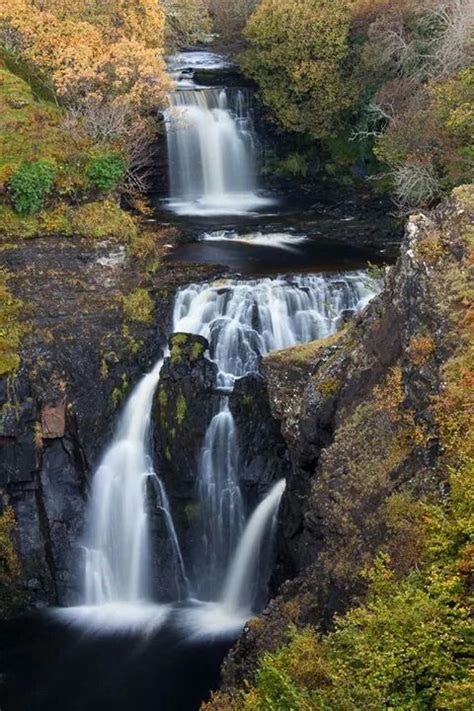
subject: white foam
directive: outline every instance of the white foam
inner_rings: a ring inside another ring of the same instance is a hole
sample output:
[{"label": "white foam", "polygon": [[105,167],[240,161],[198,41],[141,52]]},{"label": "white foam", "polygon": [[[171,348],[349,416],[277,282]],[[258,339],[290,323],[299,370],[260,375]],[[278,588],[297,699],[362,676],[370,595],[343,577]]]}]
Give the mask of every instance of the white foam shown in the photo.
[{"label": "white foam", "polygon": [[273,198],[262,197],[253,192],[245,193],[231,193],[206,195],[200,198],[193,200],[171,200],[167,201],[167,206],[176,214],[182,216],[223,216],[232,215],[237,216],[253,214],[260,210],[273,205],[275,202]]},{"label": "white foam", "polygon": [[172,55],[168,56],[166,60],[170,71],[176,71],[188,68],[197,69],[216,69],[225,68],[231,66],[231,62],[223,55],[210,51],[204,50],[202,51],[185,51]]},{"label": "white foam", "polygon": [[181,632],[189,639],[212,638],[238,635],[244,627],[246,622],[252,617],[251,611],[242,609],[234,611],[219,603],[210,602],[193,601],[193,606],[175,610],[175,621]]},{"label": "white foam", "polygon": [[260,232],[250,233],[242,235],[234,231],[227,230],[204,233],[201,237],[202,241],[228,242],[229,241],[252,245],[283,249],[290,251],[296,251],[297,247],[307,241],[307,236],[295,234],[274,232],[265,234]]},{"label": "white foam", "polygon": [[116,602],[102,605],[87,605],[65,608],[54,608],[49,612],[53,617],[69,625],[79,628],[85,632],[97,634],[111,632],[138,632],[147,633],[154,632],[163,626],[170,613],[170,606],[153,604],[144,601],[133,604]]}]

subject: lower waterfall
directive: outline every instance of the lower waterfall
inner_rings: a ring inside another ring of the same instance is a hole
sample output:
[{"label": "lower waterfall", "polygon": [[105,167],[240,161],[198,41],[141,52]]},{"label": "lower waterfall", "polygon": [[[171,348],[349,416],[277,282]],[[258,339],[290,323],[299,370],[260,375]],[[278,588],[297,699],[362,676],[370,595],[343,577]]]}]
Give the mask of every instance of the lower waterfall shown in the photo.
[{"label": "lower waterfall", "polygon": [[230,558],[235,550],[245,525],[245,513],[238,478],[239,470],[239,451],[235,424],[228,406],[228,399],[223,396],[219,411],[211,421],[206,433],[200,456],[198,476],[198,492],[200,504],[199,530],[197,538],[197,546],[193,556],[193,571],[194,589],[201,600],[216,600],[219,596]]},{"label": "lower waterfall", "polygon": [[[85,546],[84,600],[86,605],[100,605],[117,602],[135,603],[140,600],[150,599],[149,574],[150,569],[149,536],[145,506],[146,481],[150,478],[157,479],[149,454],[149,434],[150,414],[154,392],[159,380],[162,363],[160,360],[149,374],[144,376],[128,400],[116,434],[105,454],[94,476],[89,511],[89,533]],[[166,519],[171,541],[177,540],[166,497],[162,496],[161,504],[166,510]],[[161,483],[157,480],[158,490],[162,489]]]},{"label": "lower waterfall", "polygon": [[[194,333],[206,337],[210,345],[210,356],[219,367],[218,383],[224,392],[231,392],[236,378],[258,370],[259,359],[270,351],[334,334],[341,311],[355,311],[364,307],[376,290],[376,284],[365,273],[357,272],[352,274],[321,276],[310,275],[247,280],[223,280],[210,284],[194,284],[181,290],[176,297],[173,322],[173,331]],[[209,425],[201,452],[198,474],[199,518],[198,544],[193,556],[194,588],[204,600],[224,600],[228,610],[249,610],[258,606],[258,593],[265,581],[255,582],[255,573],[263,542],[270,526],[270,513],[277,511],[284,487],[283,481],[273,489],[257,508],[244,530],[244,522],[247,518],[239,483],[239,458],[234,421],[228,405],[228,397],[222,396],[219,411]],[[261,563],[260,578],[264,578],[265,565]],[[271,559],[271,545],[267,553]]]},{"label": "lower waterfall", "polygon": [[[199,517],[195,524],[197,545],[192,557],[192,570],[186,570],[165,489],[153,467],[150,451],[150,416],[154,394],[160,378],[162,360],[139,382],[126,403],[115,435],[94,476],[88,516],[88,535],[84,543],[85,558],[83,616],[87,616],[86,609],[128,605],[148,608],[153,618],[161,620],[163,615],[152,602],[158,597],[151,581],[159,580],[160,572],[149,568],[158,558],[152,556],[148,517],[151,491],[153,503],[162,515],[178,579],[190,584],[187,592],[203,604],[220,605],[225,611],[226,625],[230,614],[239,619],[257,610],[264,601],[262,597],[272,553],[271,539],[285,482],[276,483],[253,511],[246,510],[240,487],[240,456],[236,426],[229,408],[229,395],[236,379],[257,370],[260,358],[270,351],[326,336],[335,331],[341,311],[361,309],[376,291],[376,283],[362,272],[324,276],[308,275],[195,284],[182,289],[176,295],[172,330],[204,335],[209,341],[211,358],[218,364],[218,385],[221,390],[220,408],[210,423],[199,455],[198,478]],[[210,607],[191,618],[205,626]],[[134,610],[132,617],[138,624],[143,617]]]},{"label": "lower waterfall", "polygon": [[[275,484],[268,494],[257,507],[250,518],[239,544],[224,585],[221,601],[226,608],[234,612],[243,609],[251,610],[257,597],[259,588],[259,578],[262,574],[261,559],[263,545],[266,531],[270,524],[270,534],[274,532],[279,505],[286,486],[286,481],[282,480]],[[265,572],[265,565],[262,570]]]}]

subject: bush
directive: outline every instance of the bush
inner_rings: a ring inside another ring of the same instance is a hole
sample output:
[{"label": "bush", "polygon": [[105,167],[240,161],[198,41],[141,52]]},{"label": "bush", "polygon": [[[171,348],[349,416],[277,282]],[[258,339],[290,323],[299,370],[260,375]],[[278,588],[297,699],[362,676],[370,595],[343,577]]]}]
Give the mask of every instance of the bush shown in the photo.
[{"label": "bush", "polygon": [[73,233],[81,236],[97,239],[104,239],[109,238],[127,242],[136,237],[137,231],[136,226],[131,216],[126,212],[110,201],[98,201],[83,205],[74,211],[72,219],[72,229]]},{"label": "bush", "polygon": [[108,192],[115,188],[125,175],[126,169],[126,162],[122,155],[118,153],[109,153],[95,157],[90,163],[88,168],[87,175],[91,182],[101,191]]},{"label": "bush", "polygon": [[348,37],[350,26],[350,1],[309,0],[304,3],[294,0],[263,0],[250,18],[245,33],[251,47],[242,56],[243,71],[258,84],[263,102],[270,108],[279,124],[285,129],[311,135],[314,139],[330,135],[340,126],[341,113],[352,103],[353,84],[342,74],[348,50]]},{"label": "bush", "polygon": [[24,163],[17,168],[10,179],[9,184],[11,192],[13,205],[19,214],[30,215],[40,211],[44,204],[45,198],[51,191],[53,186],[54,166],[50,161],[44,160],[40,160],[30,163]]}]

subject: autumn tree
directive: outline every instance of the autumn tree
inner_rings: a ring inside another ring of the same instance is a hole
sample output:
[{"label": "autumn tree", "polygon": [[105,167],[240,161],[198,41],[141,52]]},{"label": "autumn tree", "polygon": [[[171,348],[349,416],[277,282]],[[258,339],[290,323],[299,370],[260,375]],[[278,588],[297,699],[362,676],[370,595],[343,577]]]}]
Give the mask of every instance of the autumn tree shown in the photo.
[{"label": "autumn tree", "polygon": [[165,22],[164,12],[159,4],[153,0],[112,0],[108,2],[95,2],[91,0],[53,0],[47,3],[33,0],[12,0],[0,6],[0,22],[4,32],[9,38],[16,37],[16,48],[26,60],[50,77],[58,96],[70,104],[78,104],[89,98],[110,101],[122,96],[141,109],[162,101],[167,87],[163,57]]},{"label": "autumn tree", "polygon": [[248,19],[255,9],[259,0],[233,0],[233,2],[228,2],[228,0],[209,0],[209,7],[212,18],[214,30],[226,45],[237,46],[243,42],[243,31]]},{"label": "autumn tree", "polygon": [[0,40],[8,52],[26,61],[29,71],[46,82],[60,103],[67,108],[66,125],[76,136],[85,131],[96,144],[104,144],[103,151],[120,150],[128,164],[127,181],[135,188],[143,188],[144,169],[151,156],[150,146],[156,134],[156,128],[150,118],[150,110],[165,104],[167,91],[171,88],[164,61],[165,27],[165,13],[161,4],[154,0],[29,0],[11,0],[0,3]]},{"label": "autumn tree", "polygon": [[472,125],[473,119],[472,43],[471,39],[474,26],[474,3],[470,0],[418,0],[414,3],[405,0],[395,5],[387,0],[360,0],[353,6],[351,35],[358,49],[353,76],[367,102],[361,107],[359,123],[353,136],[374,139],[376,156],[387,165],[395,200],[402,212],[428,204],[459,183],[472,180],[473,164]]},{"label": "autumn tree", "polygon": [[347,54],[350,23],[350,0],[263,0],[249,20],[245,33],[251,48],[243,55],[243,67],[246,73],[258,83],[263,101],[270,108],[277,120],[284,128],[294,131],[307,133],[316,138],[326,136],[338,125],[341,113],[351,102],[351,84],[343,74],[343,63]]}]

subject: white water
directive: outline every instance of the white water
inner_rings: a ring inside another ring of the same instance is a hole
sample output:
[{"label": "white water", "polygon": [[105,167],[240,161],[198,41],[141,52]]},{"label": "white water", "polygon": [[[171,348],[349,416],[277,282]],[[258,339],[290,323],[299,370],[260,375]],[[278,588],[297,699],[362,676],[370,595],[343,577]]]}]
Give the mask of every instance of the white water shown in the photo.
[{"label": "white water", "polygon": [[307,242],[307,236],[281,232],[264,233],[260,232],[256,232],[244,234],[240,234],[232,230],[219,230],[221,231],[206,232],[202,234],[200,238],[202,241],[225,242],[231,241],[249,245],[269,247],[293,251],[306,242]]},{"label": "white water", "polygon": [[[86,605],[104,605],[112,603],[134,603],[150,598],[149,580],[150,562],[149,537],[145,499],[147,478],[152,477],[158,481],[152,465],[149,449],[149,434],[150,414],[154,392],[159,379],[162,364],[161,360],[139,383],[128,400],[117,431],[94,476],[88,515],[89,534],[85,544],[85,564],[84,601]],[[171,517],[167,510],[166,519],[171,540],[176,537]],[[161,505],[167,506],[166,498]]]},{"label": "white water", "polygon": [[[210,284],[190,285],[179,292],[175,301],[173,327],[176,332],[188,332],[202,335],[210,341],[210,354],[219,367],[218,384],[228,391],[232,389],[236,378],[257,370],[260,357],[271,351],[326,336],[334,332],[340,312],[344,309],[361,309],[376,291],[376,285],[362,272],[344,275],[279,277],[244,281],[223,280]],[[262,546],[268,531],[269,513],[277,511],[285,483],[281,481],[261,503],[252,516],[238,544],[246,516],[245,508],[239,486],[239,455],[235,424],[226,397],[222,397],[219,413],[210,422],[201,452],[198,476],[198,491],[200,515],[198,545],[194,555],[194,587],[201,599],[225,601],[226,615],[237,610],[250,610],[257,599],[260,585],[265,575]],[[201,609],[192,611],[195,620],[208,613]],[[265,552],[271,555],[271,545]],[[255,573],[260,560],[260,572]]]},{"label": "white water", "polygon": [[262,545],[269,528],[273,529],[276,519],[280,503],[286,484],[284,479],[275,484],[253,513],[247,525],[238,547],[224,586],[221,602],[230,612],[236,612],[243,609],[251,610],[258,588],[259,579],[261,574],[260,570]]},{"label": "white water", "polygon": [[363,271],[339,275],[307,275],[246,280],[221,280],[217,282],[191,285],[181,290],[176,297],[174,311],[174,330],[202,335],[209,340],[211,357],[219,367],[219,384],[223,387],[232,388],[235,378],[258,370],[259,358],[270,351],[325,337],[335,332],[340,311],[347,309],[360,310],[377,291],[376,284]]},{"label": "white water", "polygon": [[239,469],[239,450],[235,423],[228,406],[227,398],[223,398],[219,412],[213,418],[206,433],[200,456],[198,476],[198,495],[200,503],[199,529],[196,549],[193,556],[194,589],[201,600],[217,600],[228,564],[241,536],[245,523],[244,507],[238,479]]},{"label": "white water", "polygon": [[256,194],[256,163],[257,151],[254,133],[245,94],[239,90],[233,92],[223,89],[188,89],[174,92],[170,97],[170,107],[166,119],[169,164],[170,192],[169,207],[179,215],[237,215],[254,211],[273,202]]}]

